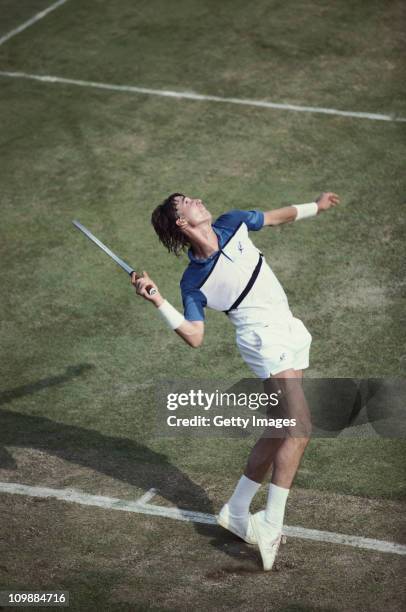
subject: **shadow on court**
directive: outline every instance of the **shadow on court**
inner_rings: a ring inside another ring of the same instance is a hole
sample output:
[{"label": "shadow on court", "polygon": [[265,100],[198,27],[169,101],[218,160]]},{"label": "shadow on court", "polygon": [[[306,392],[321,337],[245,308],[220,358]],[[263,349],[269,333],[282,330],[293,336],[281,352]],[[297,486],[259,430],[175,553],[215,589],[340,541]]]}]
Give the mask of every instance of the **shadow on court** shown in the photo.
[{"label": "shadow on court", "polygon": [[57,376],[43,378],[37,381],[8,390],[0,392],[0,406],[11,402],[15,399],[25,396],[31,395],[39,391],[68,382],[74,378],[83,374],[93,369],[95,367],[91,364],[84,363],[73,366],[68,366],[65,373]]},{"label": "shadow on court", "polygon": [[[93,430],[60,422],[41,416],[29,415],[0,408],[0,468],[17,469],[15,460],[5,447],[10,446],[37,449],[78,465],[88,468],[146,491],[152,487],[158,488],[160,495],[175,505],[205,512],[212,512],[213,508],[203,489],[197,485],[185,474],[171,463],[165,454],[159,453],[132,439],[106,435]],[[80,364],[67,368],[64,374],[46,378],[0,393],[0,407],[14,400],[67,382],[90,371],[94,366],[90,364]]]},{"label": "shadow on court", "polygon": [[130,439],[105,435],[92,430],[51,420],[47,417],[22,414],[0,408],[1,429],[0,434],[0,467],[16,468],[14,460],[4,447],[10,446],[36,449],[64,460],[93,470],[146,491],[153,486],[159,490],[159,494],[172,504],[205,512],[212,512],[212,506],[203,489],[197,485],[186,475],[168,461],[166,455],[153,451],[146,446]]},{"label": "shadow on court", "polygon": [[[29,415],[0,408],[0,467],[15,471],[18,466],[6,447],[10,446],[36,449],[64,460],[90,469],[146,491],[153,487],[157,488],[160,495],[171,505],[186,509],[214,514],[216,509],[204,489],[190,479],[188,475],[172,464],[166,455],[155,451],[132,439],[106,435],[93,430],[73,425],[69,425],[41,416]],[[219,527],[195,523],[194,526],[197,532],[211,539],[210,544],[217,549],[238,560],[257,564],[258,558],[256,549],[245,545],[242,541]],[[0,405],[4,405],[16,399],[69,381],[88,372],[93,366],[86,364],[68,367],[65,374],[47,378],[0,393]],[[351,397],[345,416],[345,423],[351,422],[365,401],[381,396],[388,397],[388,391],[393,388],[393,384],[384,386],[381,381],[374,381],[361,400],[359,386],[348,380],[345,386],[345,395]],[[340,429],[337,422],[332,429]],[[343,390],[342,383],[340,387],[342,394]]]},{"label": "shadow on court", "polygon": [[[42,416],[29,415],[0,408],[0,469],[18,470],[17,463],[6,447],[10,446],[23,448],[36,449],[64,460],[93,470],[146,491],[153,486],[158,490],[158,494],[172,505],[185,509],[215,514],[215,508],[203,488],[198,485],[169,461],[166,455],[155,451],[134,440],[102,434],[96,431],[77,426],[64,424]],[[64,374],[47,378],[0,393],[0,407],[14,400],[67,382],[91,370],[94,366],[87,364],[68,367]],[[227,550],[229,544],[235,543],[236,539],[225,531],[214,526],[195,523],[194,527],[202,535],[213,538],[212,544],[235,557],[233,550]]]}]

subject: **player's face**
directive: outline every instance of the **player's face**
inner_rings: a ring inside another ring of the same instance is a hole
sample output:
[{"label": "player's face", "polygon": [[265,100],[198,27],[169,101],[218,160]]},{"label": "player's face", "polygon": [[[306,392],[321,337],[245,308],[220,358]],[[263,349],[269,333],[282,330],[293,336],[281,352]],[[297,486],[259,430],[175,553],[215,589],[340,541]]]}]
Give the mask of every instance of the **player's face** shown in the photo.
[{"label": "player's face", "polygon": [[211,215],[203,203],[201,199],[190,197],[186,195],[182,197],[178,196],[175,200],[177,213],[179,218],[186,221],[190,226],[194,227],[206,222],[211,221]]}]

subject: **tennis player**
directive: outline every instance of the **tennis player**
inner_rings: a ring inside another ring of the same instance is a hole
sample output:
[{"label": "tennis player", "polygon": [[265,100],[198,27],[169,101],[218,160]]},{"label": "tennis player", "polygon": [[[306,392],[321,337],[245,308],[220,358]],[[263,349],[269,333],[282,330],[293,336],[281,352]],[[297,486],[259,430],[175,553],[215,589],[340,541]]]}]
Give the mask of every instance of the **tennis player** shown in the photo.
[{"label": "tennis player", "polygon": [[[236,343],[243,359],[271,393],[277,391],[284,414],[296,419],[298,426],[293,434],[291,430],[276,438],[265,431],[250,453],[244,473],[239,480],[233,493],[218,515],[218,523],[247,542],[258,545],[266,571],[272,568],[280,543],[287,498],[310,435],[311,424],[309,412],[301,383],[303,370],[309,367],[309,354],[312,337],[302,322],[293,316],[284,290],[262,254],[251,241],[249,232],[313,217],[337,205],[340,200],[336,193],[326,192],[310,203],[288,206],[266,212],[255,210],[231,210],[212,222],[212,217],[202,200],[175,192],[153,211],[152,223],[159,238],[168,251],[178,255],[187,247],[189,262],[180,283],[184,313],[178,312],[160,293],[158,288],[146,272],[137,280],[133,274],[131,281],[138,294],[154,304],[169,326],[193,348],[200,347],[204,336],[204,311],[206,307],[226,313],[228,318],[236,326]],[[272,476],[265,510],[252,515],[249,511],[252,500],[272,467]],[[146,287],[152,285],[158,292],[150,297]]]}]

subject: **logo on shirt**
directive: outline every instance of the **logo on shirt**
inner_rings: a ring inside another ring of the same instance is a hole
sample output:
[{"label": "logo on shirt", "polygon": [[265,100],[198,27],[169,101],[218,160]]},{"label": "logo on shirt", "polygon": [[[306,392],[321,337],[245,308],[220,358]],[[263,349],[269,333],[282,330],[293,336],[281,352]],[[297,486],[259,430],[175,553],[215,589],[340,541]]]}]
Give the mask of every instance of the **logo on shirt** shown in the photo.
[{"label": "logo on shirt", "polygon": [[242,241],[239,241],[237,247],[241,254],[243,251],[243,246],[241,242]]},{"label": "logo on shirt", "polygon": [[286,354],[285,352],[281,354],[280,357],[280,361],[282,361],[286,360],[288,355],[287,356],[287,352]]}]

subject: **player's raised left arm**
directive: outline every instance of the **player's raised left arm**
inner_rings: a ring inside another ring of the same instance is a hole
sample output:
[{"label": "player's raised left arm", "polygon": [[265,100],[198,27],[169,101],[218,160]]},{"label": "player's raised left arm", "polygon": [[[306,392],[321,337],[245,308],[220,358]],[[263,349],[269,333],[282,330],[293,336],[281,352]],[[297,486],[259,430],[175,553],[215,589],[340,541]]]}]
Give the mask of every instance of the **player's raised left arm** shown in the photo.
[{"label": "player's raised left arm", "polygon": [[316,215],[331,208],[339,204],[340,200],[339,196],[332,192],[323,192],[315,201],[307,204],[294,205],[272,210],[264,213],[264,226],[275,226]]}]

